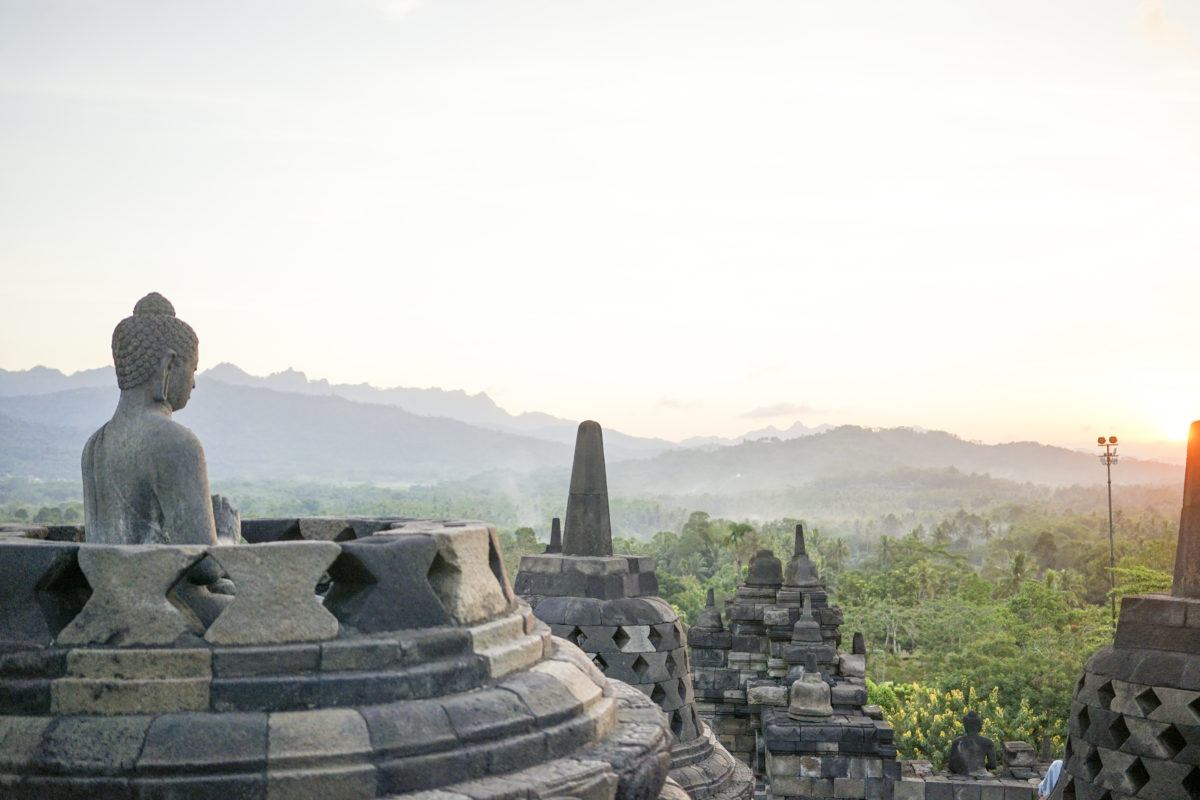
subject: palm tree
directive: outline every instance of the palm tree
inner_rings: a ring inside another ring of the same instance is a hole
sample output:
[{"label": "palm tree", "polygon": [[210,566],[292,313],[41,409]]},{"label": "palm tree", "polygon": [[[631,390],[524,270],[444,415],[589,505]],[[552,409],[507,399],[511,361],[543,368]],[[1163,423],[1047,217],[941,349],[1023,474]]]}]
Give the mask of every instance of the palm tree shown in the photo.
[{"label": "palm tree", "polygon": [[1024,551],[1018,551],[1013,556],[1011,560],[1008,575],[1004,577],[1005,589],[1010,594],[1015,594],[1027,577],[1027,559]]},{"label": "palm tree", "polygon": [[844,559],[848,558],[850,554],[849,547],[843,538],[838,537],[829,540],[826,546],[826,556],[835,570],[840,572],[843,565]]},{"label": "palm tree", "polygon": [[730,528],[726,538],[726,543],[733,549],[737,570],[736,574],[740,580],[742,576],[743,561],[742,555],[746,540],[747,534],[754,534],[754,527],[746,523],[733,523]]}]

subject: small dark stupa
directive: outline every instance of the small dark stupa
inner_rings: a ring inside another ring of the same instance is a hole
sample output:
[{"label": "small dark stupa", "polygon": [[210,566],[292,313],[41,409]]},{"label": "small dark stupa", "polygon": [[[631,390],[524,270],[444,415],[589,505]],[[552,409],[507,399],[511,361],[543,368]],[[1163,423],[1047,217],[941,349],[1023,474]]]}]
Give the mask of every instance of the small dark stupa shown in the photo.
[{"label": "small dark stupa", "polygon": [[550,541],[547,547],[544,551],[544,554],[556,554],[562,552],[562,537],[560,519],[555,516],[552,521]]}]

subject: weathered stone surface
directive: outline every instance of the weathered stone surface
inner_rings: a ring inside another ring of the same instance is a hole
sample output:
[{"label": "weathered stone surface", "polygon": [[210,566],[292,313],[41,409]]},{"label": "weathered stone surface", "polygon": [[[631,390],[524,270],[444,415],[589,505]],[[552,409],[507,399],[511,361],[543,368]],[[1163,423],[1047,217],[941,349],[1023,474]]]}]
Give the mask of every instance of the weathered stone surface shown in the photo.
[{"label": "weathered stone surface", "polygon": [[17,540],[0,544],[0,643],[48,645],[59,631],[81,610],[90,591],[76,563],[77,546],[31,540]]},{"label": "weathered stone surface", "polygon": [[342,624],[366,633],[446,625],[452,620],[429,581],[430,568],[438,554],[438,545],[433,537],[425,535],[379,535],[343,544],[341,554],[328,571],[334,582],[325,599],[325,606]]},{"label": "weathered stone surface", "polygon": [[228,573],[238,589],[233,602],[209,628],[204,637],[211,643],[225,645],[319,641],[337,636],[338,622],[313,594],[317,582],[341,551],[338,545],[325,542],[282,542],[258,545],[253,547],[227,546],[212,548],[210,553]]},{"label": "weathered stone surface", "polygon": [[578,428],[570,486],[562,549],[564,554],[580,556],[611,556],[613,552],[602,431],[598,423],[585,420]]},{"label": "weathered stone surface", "polygon": [[298,524],[299,534],[302,539],[310,541],[321,541],[342,542],[356,538],[353,525],[347,520],[343,518],[327,517],[310,517],[299,519]]},{"label": "weathered stone surface", "polygon": [[783,571],[781,563],[770,550],[763,549],[757,552],[749,567],[746,584],[750,586],[778,587],[782,585],[783,577]]},{"label": "weathered stone surface", "polygon": [[438,549],[428,573],[429,582],[447,613],[459,624],[472,624],[495,616],[509,609],[510,603],[509,590],[498,555],[494,557],[492,531],[481,523],[468,526],[452,528],[433,527],[425,529],[406,527],[397,532],[400,536],[415,533],[429,533],[437,541]]},{"label": "weathered stone surface", "polygon": [[205,549],[197,547],[163,547],[147,545],[126,546],[82,545],[78,554],[78,563],[92,589],[92,594],[81,612],[57,635],[58,644],[158,645],[170,644],[183,634],[201,632],[198,620],[184,613],[168,599],[167,593],[186,569],[203,557]]},{"label": "weathered stone surface", "polygon": [[210,704],[210,678],[152,679],[112,680],[75,678],[61,678],[51,684],[51,714],[150,714],[183,711],[206,711]]},{"label": "weathered stone surface", "polygon": [[139,769],[146,772],[170,775],[200,769],[216,772],[262,770],[267,767],[268,717],[263,713],[182,713],[161,715],[154,719],[146,738],[145,746],[138,760]]},{"label": "weathered stone surface", "polygon": [[313,760],[331,756],[365,756],[371,752],[371,743],[367,723],[359,712],[353,709],[320,709],[320,710],[274,713],[269,715],[268,767],[273,771],[305,764]]},{"label": "weathered stone surface", "polygon": [[66,653],[66,676],[77,678],[118,680],[212,678],[212,651],[202,648],[178,649],[146,648],[142,649],[75,649]]},{"label": "weathered stone surface", "polygon": [[30,762],[38,769],[50,773],[90,770],[99,775],[108,775],[132,769],[142,751],[148,731],[154,718],[148,716],[98,717],[77,716],[55,718],[46,728]]}]

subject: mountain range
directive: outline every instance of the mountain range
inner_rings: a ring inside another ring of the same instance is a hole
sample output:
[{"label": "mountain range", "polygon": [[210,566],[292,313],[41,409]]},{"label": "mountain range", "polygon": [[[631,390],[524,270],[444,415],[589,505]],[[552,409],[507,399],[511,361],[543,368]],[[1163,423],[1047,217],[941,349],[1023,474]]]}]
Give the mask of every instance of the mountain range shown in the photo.
[{"label": "mountain range", "polygon": [[[508,414],[486,395],[436,389],[385,388],[313,381],[295,370],[260,378],[223,364],[200,375],[191,402],[177,417],[203,441],[213,478],[300,479],[406,484],[462,480],[491,473],[534,479],[540,473],[564,473],[569,469],[576,422],[540,413]],[[692,441],[690,446],[604,431],[612,487],[626,496],[738,495],[796,487],[841,476],[880,474],[901,470],[946,470],[1048,486],[1095,485],[1104,479],[1093,455],[1030,442],[989,445],[967,441],[948,433],[905,428],[877,429],[850,426],[809,428],[798,423],[785,430],[770,428],[730,440]],[[0,475],[77,479],[80,450],[87,437],[110,417],[118,395],[111,368],[68,374],[37,367],[23,372],[0,371]],[[1177,465],[1122,458],[1118,476],[1126,484],[1178,485],[1183,471]]]}]

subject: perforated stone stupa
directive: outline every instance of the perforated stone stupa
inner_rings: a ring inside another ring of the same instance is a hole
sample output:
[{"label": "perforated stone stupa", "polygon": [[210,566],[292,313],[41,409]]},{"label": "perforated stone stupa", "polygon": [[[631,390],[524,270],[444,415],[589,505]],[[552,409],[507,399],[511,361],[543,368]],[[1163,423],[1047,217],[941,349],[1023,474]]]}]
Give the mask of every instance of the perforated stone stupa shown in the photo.
[{"label": "perforated stone stupa", "polygon": [[[105,800],[285,798],[475,800],[521,797],[650,800],[662,793],[673,740],[662,711],[642,693],[606,678],[576,646],[555,637],[514,594],[504,570],[494,529],[482,523],[329,519],[325,524],[277,521],[246,525],[259,543],[238,546],[108,545],[4,538],[0,543],[0,798]],[[232,600],[210,624],[203,624],[177,589],[193,565],[210,555],[236,585]]]},{"label": "perforated stone stupa", "polygon": [[522,557],[515,590],[531,604],[535,615],[549,625],[554,633],[581,648],[606,675],[639,689],[667,713],[673,740],[670,776],[694,800],[749,798],[754,788],[752,773],[717,743],[710,729],[696,716],[688,655],[682,627],[673,608],[659,597],[653,557],[613,556],[606,475],[601,428],[596,422],[584,422],[579,427],[560,554],[551,547],[543,554]]},{"label": "perforated stone stupa", "polygon": [[889,800],[900,773],[891,729],[878,708],[866,705],[866,653],[858,636],[854,653],[839,653],[841,610],[828,604],[828,595],[806,550],[803,527],[796,526],[794,553],[786,568],[769,550],[761,550],[750,564],[746,580],[726,604],[724,620],[710,593],[708,609],[687,636],[695,669],[697,708],[733,754],[752,766],[765,781],[768,798],[863,798]]},{"label": "perforated stone stupa", "polygon": [[1099,650],[1086,663],[1072,702],[1065,769],[1052,795],[1055,800],[1200,800],[1200,421],[1191,424],[1177,555],[1171,595],[1151,594],[1124,598],[1113,645]]}]

